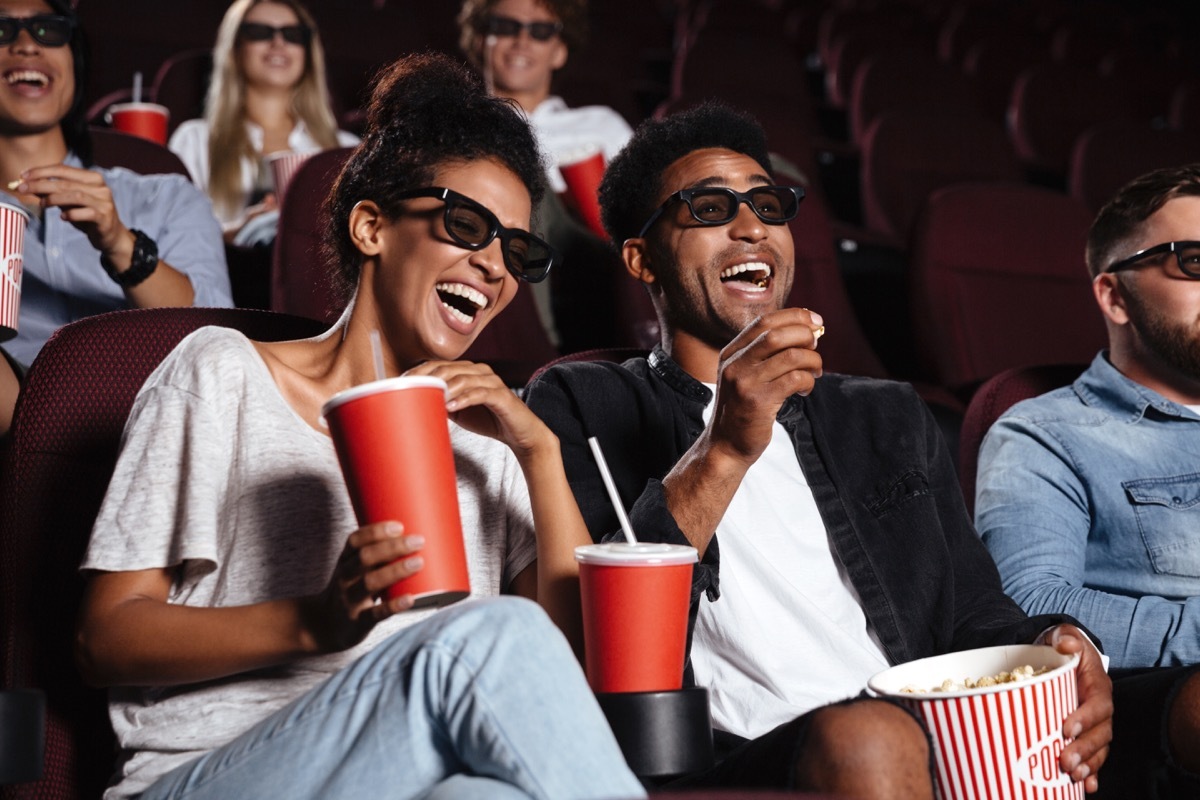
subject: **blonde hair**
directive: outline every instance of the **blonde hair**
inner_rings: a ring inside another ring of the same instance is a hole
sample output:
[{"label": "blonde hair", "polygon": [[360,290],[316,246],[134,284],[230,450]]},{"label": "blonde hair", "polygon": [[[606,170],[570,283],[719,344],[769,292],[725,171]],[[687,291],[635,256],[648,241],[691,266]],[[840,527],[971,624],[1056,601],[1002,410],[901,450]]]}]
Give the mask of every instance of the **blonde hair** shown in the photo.
[{"label": "blonde hair", "polygon": [[208,191],[215,207],[223,213],[232,214],[240,210],[244,192],[242,185],[242,161],[247,158],[257,160],[260,156],[251,143],[246,131],[245,82],[237,56],[239,28],[250,9],[260,3],[269,2],[287,6],[312,33],[306,49],[305,71],[293,92],[292,110],[297,119],[303,121],[311,137],[324,149],[337,147],[337,125],[331,109],[330,94],[326,83],[324,53],[313,18],[306,9],[294,0],[236,0],[226,12],[219,28],[213,52],[213,71],[206,99],[204,117],[209,129],[208,151],[210,168]]}]

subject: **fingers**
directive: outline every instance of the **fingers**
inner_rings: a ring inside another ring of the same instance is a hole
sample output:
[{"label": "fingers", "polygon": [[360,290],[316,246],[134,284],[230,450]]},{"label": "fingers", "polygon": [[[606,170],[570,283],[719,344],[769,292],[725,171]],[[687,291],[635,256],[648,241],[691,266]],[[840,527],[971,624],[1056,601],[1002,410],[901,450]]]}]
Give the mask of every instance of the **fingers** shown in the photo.
[{"label": "fingers", "polygon": [[[60,163],[27,169],[19,177],[26,184],[39,181],[67,181],[92,186],[105,186],[104,176],[97,172]],[[19,187],[17,187],[18,191],[25,191]]]},{"label": "fingers", "polygon": [[425,543],[421,535],[403,535],[403,527],[395,521],[364,526],[351,534],[338,566],[340,580],[349,600],[355,604],[369,597],[374,597],[393,584],[416,573],[425,565],[423,559],[418,553]]},{"label": "fingers", "polygon": [[515,395],[492,370],[488,365],[463,361],[448,362],[442,361],[428,361],[408,371],[404,375],[420,375],[440,378],[447,383],[447,410],[451,413],[478,405],[486,405],[496,411],[507,410],[511,413],[518,405],[523,406]]},{"label": "fingers", "polygon": [[1080,654],[1080,661],[1076,674],[1080,706],[1063,720],[1063,735],[1073,739],[1060,756],[1060,765],[1076,781],[1084,781],[1086,791],[1093,792],[1098,788],[1097,773],[1107,757],[1112,737],[1112,723],[1113,709],[1111,680],[1105,672],[1099,654],[1079,629],[1074,626],[1065,624],[1054,627],[1039,637],[1038,642],[1052,646],[1062,654]]},{"label": "fingers", "polygon": [[815,349],[820,325],[813,324],[821,318],[803,309],[785,309],[762,317],[739,335],[722,353],[721,378],[732,382],[745,381],[750,386],[771,385],[773,395],[783,398],[795,393],[808,394],[823,371],[823,361]]}]

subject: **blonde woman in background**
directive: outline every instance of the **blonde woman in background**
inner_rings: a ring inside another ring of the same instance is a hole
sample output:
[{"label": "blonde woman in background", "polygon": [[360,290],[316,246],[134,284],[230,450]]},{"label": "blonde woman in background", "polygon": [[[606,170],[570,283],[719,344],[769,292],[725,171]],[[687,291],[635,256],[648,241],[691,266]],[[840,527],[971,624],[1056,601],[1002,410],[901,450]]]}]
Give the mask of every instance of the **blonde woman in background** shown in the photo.
[{"label": "blonde woman in background", "polygon": [[357,144],[357,138],[337,128],[326,83],[324,53],[312,16],[295,0],[237,0],[228,8],[219,29],[213,53],[213,73],[202,118],[185,122],[173,133],[168,146],[182,158],[196,184],[209,195],[228,241],[238,241],[249,222],[277,209],[271,179],[263,158],[276,152],[318,150]]}]

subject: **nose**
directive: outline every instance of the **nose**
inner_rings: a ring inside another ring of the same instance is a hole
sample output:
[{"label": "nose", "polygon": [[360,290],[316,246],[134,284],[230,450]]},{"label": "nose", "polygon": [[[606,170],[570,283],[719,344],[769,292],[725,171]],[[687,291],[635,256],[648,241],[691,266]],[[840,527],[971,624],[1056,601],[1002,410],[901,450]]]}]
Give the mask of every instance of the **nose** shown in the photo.
[{"label": "nose", "polygon": [[503,246],[500,236],[496,236],[489,244],[479,250],[473,251],[469,259],[469,263],[480,271],[487,281],[492,281],[502,280],[509,272],[505,262]]},{"label": "nose", "polygon": [[10,46],[15,49],[22,52],[31,52],[40,50],[40,45],[33,37],[30,31],[26,28],[22,26],[18,31],[16,36]]},{"label": "nose", "polygon": [[754,241],[760,241],[768,236],[767,227],[750,206],[750,200],[739,202],[735,217],[729,224],[730,236],[739,240]]}]

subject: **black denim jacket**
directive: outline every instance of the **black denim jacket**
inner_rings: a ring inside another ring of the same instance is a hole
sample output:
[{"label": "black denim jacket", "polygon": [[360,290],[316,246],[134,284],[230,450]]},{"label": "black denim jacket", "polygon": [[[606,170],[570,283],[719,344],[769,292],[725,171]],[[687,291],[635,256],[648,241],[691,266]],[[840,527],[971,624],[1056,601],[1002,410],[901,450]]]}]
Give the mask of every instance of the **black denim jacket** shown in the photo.
[{"label": "black denim jacket", "polygon": [[[789,434],[835,550],[891,663],[977,647],[1028,642],[1053,624],[1075,621],[1063,615],[1028,616],[1003,593],[994,563],[977,536],[966,511],[952,462],[928,408],[908,384],[826,373],[808,397],[792,396],[777,415]],[[528,386],[525,400],[559,437],[568,478],[590,531],[597,540],[620,537],[619,525],[586,441],[597,436],[637,535],[643,540],[688,544],[666,505],[660,480],[701,434],[710,391],[657,348],[646,358],[620,364],[597,362],[566,363],[549,369]],[[719,597],[719,541],[714,536],[694,574],[691,620],[693,626],[702,593],[715,602]]]}]

